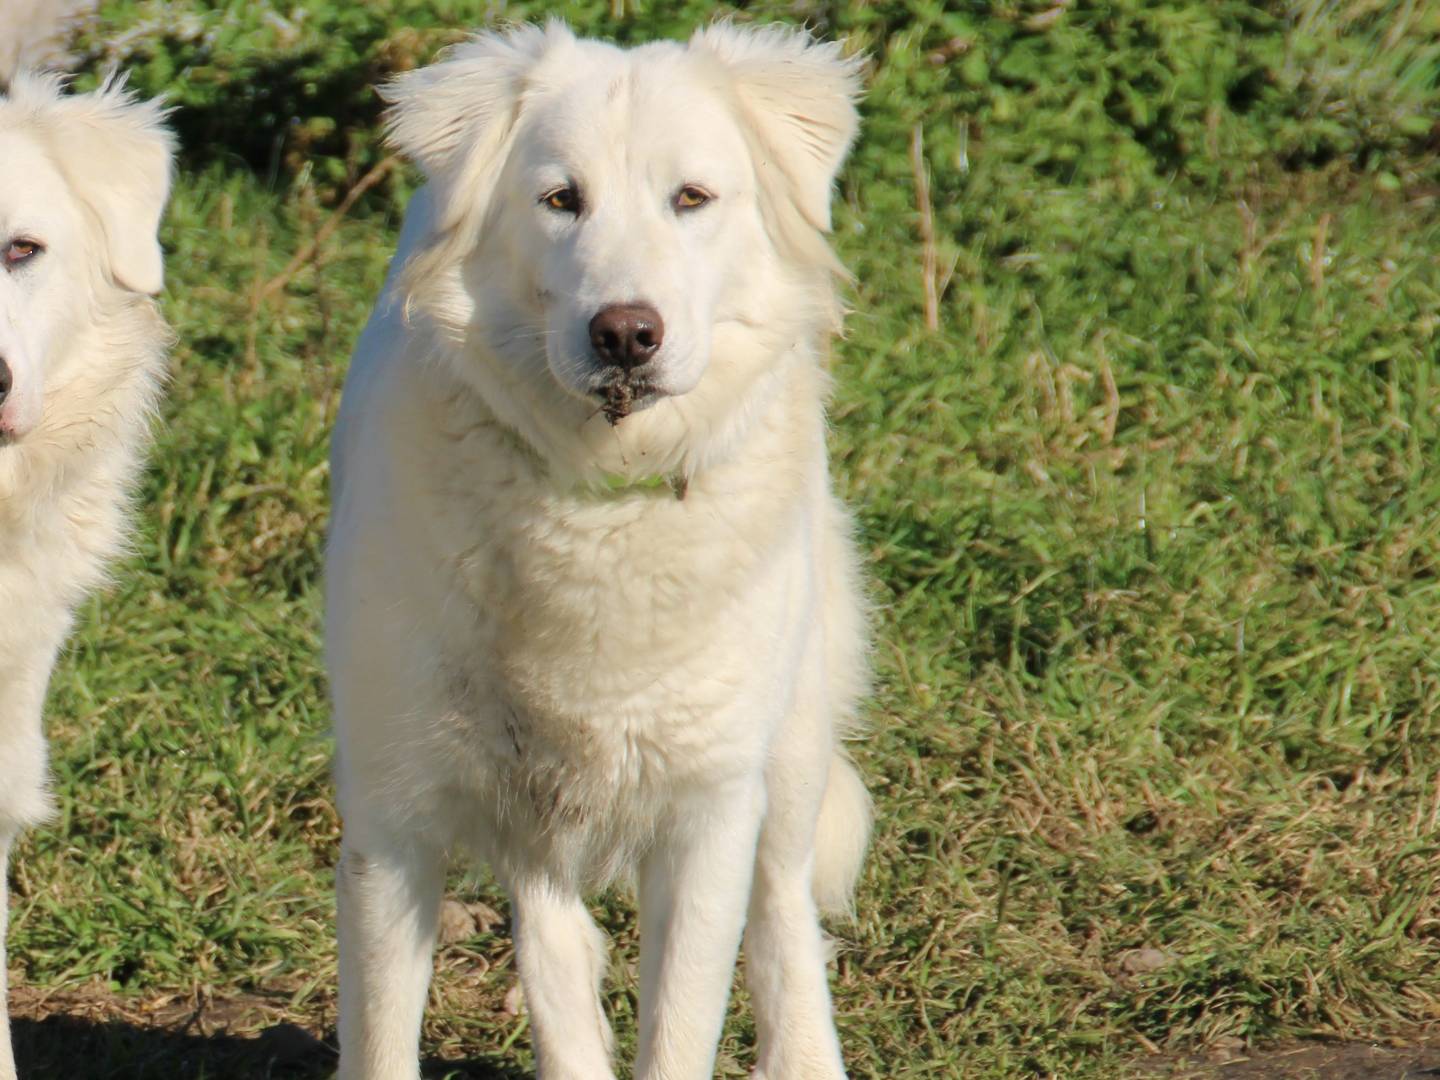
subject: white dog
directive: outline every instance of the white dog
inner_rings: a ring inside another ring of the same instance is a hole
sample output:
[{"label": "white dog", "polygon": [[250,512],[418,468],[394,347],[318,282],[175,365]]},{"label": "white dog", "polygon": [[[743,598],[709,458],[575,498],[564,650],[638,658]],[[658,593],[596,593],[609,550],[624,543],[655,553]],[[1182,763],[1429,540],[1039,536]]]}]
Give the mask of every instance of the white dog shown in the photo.
[{"label": "white dog", "polygon": [[0,1080],[15,1078],[4,1004],[4,867],[12,841],[22,828],[43,818],[48,806],[41,709],[51,668],[79,601],[101,578],[105,562],[122,545],[125,492],[135,474],[164,369],[169,332],[150,297],[162,287],[162,255],[156,232],[170,186],[172,144],[156,104],[136,102],[115,82],[89,95],[64,96],[58,79],[21,75],[0,102]]},{"label": "white dog", "polygon": [[867,844],[870,800],[839,746],[864,682],[863,618],[847,517],[829,489],[825,444],[823,351],[838,312],[833,283],[840,270],[826,243],[832,182],[856,130],[857,63],[797,32],[716,25],[689,40],[630,49],[580,40],[557,24],[482,35],[389,87],[391,138],[429,178],[412,204],[384,296],[356,351],[333,448],[336,503],[329,549],[327,641],[336,711],[339,798],[345,826],[339,881],[341,1075],[349,1080],[413,1078],[446,858],[458,849],[487,857],[512,900],[516,955],[541,1076],[551,1080],[611,1078],[611,1038],[598,993],[606,952],[582,895],[633,870],[638,878],[642,949],[638,1078],[687,1080],[711,1076],[742,930],[759,1035],[757,1076],[771,1080],[832,1080],[845,1074],[829,1001],[819,907],[845,908]]}]

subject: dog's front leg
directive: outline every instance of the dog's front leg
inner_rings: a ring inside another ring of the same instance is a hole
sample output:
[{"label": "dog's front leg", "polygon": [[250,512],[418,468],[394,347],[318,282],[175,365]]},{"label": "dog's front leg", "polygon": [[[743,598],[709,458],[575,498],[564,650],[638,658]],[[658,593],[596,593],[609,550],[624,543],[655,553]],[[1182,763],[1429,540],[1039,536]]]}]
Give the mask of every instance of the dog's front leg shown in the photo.
[{"label": "dog's front leg", "polygon": [[68,621],[62,619],[25,626],[23,640],[13,633],[0,635],[0,655],[4,656],[5,670],[0,672],[0,1080],[15,1080],[16,1071],[10,1037],[8,1007],[6,934],[8,925],[8,854],[21,829],[45,819],[51,807],[47,792],[47,756],[41,716],[49,675]]},{"label": "dog's front leg", "polygon": [[599,992],[606,961],[605,941],[577,892],[540,874],[510,882],[514,919],[513,931],[520,981],[531,1018],[532,1036],[540,1080],[614,1080],[610,1064],[611,1033],[603,1012]]},{"label": "dog's front leg", "polygon": [[354,841],[348,823],[337,876],[340,994],[339,1010],[340,1080],[416,1080],[419,1076],[419,1034],[429,981],[443,880],[443,857],[422,844],[418,838]]},{"label": "dog's front leg", "polygon": [[768,773],[770,795],[759,844],[745,944],[746,971],[757,1028],[757,1066],[753,1080],[845,1080],[846,1075],[832,1015],[828,984],[827,950],[814,899],[812,881],[818,820],[828,781],[843,792],[848,765],[834,756],[833,736],[815,712],[793,717],[785,734],[774,746]]},{"label": "dog's front leg", "polygon": [[17,1073],[12,1051],[8,1013],[6,933],[8,922],[8,855],[14,836],[14,831],[0,822],[0,1080],[16,1080]]},{"label": "dog's front leg", "polygon": [[707,1080],[711,1077],[746,911],[765,796],[758,777],[707,790],[677,809],[640,868],[641,951],[640,1040],[636,1069],[636,1080]]}]

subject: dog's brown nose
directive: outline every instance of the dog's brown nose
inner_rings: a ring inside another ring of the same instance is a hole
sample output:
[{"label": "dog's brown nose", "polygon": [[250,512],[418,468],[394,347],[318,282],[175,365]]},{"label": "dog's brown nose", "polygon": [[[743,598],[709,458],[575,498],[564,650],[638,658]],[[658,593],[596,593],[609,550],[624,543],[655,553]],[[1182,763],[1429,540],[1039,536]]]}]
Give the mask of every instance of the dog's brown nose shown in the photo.
[{"label": "dog's brown nose", "polygon": [[13,376],[10,367],[3,357],[0,357],[0,405],[4,402],[8,396],[13,386]]},{"label": "dog's brown nose", "polygon": [[640,366],[653,358],[663,342],[664,324],[659,312],[648,303],[613,304],[600,310],[589,323],[590,341],[595,352],[604,364],[628,369]]}]

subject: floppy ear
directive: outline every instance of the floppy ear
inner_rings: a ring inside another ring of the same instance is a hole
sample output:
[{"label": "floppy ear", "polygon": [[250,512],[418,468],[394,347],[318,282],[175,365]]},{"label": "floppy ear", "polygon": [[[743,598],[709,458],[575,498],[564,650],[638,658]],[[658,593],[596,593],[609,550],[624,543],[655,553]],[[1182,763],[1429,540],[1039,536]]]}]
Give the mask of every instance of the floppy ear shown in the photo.
[{"label": "floppy ear", "polygon": [[743,115],[753,130],[761,152],[756,162],[763,188],[783,191],[810,225],[822,231],[829,231],[832,184],[859,128],[855,102],[860,93],[860,71],[864,58],[843,56],[837,43],[818,43],[806,33],[777,26],[746,30],[724,21],[698,31],[691,39],[690,50],[712,54],[727,70]]},{"label": "floppy ear", "polygon": [[504,32],[484,33],[449,50],[440,61],[393,79],[380,92],[390,105],[385,117],[389,144],[419,166],[429,182],[422,205],[413,199],[411,213],[422,209],[426,226],[397,281],[407,316],[417,301],[440,324],[459,334],[470,317],[471,302],[459,279],[459,268],[484,219],[509,150],[525,90],[540,61],[557,49],[574,46],[575,39],[561,21],[552,20],[543,28],[525,24]]},{"label": "floppy ear", "polygon": [[[157,295],[163,287],[163,256],[157,233],[171,183],[174,138],[164,125],[165,110],[159,101],[138,101],[125,87],[123,78],[112,78],[91,94],[60,96],[58,80],[33,78],[16,82],[11,98],[35,106],[37,123],[47,134],[47,147],[76,197],[94,213],[103,231],[105,253],[110,276],[119,286],[141,294]],[[49,101],[35,100],[48,92]]]},{"label": "floppy ear", "polygon": [[574,37],[561,21],[553,20],[545,26],[521,25],[507,31],[481,34],[447,51],[439,61],[391,80],[379,92],[389,104],[385,117],[389,144],[419,166],[436,190],[437,231],[447,231],[488,201],[503,161],[527,79],[541,58],[556,47],[574,43]]}]

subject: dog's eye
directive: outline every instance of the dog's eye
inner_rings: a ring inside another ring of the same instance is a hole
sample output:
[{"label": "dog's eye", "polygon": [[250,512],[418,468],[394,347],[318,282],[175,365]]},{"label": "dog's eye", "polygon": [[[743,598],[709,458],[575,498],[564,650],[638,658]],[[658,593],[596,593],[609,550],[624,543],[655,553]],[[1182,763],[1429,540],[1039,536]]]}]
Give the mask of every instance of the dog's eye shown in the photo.
[{"label": "dog's eye", "polygon": [[695,209],[707,204],[713,197],[710,193],[695,185],[685,185],[680,188],[674,199],[674,208],[679,211]]},{"label": "dog's eye", "polygon": [[14,267],[26,261],[43,252],[43,247],[38,242],[22,239],[11,240],[4,253],[4,262],[7,267]]},{"label": "dog's eye", "polygon": [[557,211],[578,215],[583,207],[578,189],[571,184],[552,190],[542,195],[540,200],[545,206]]}]

